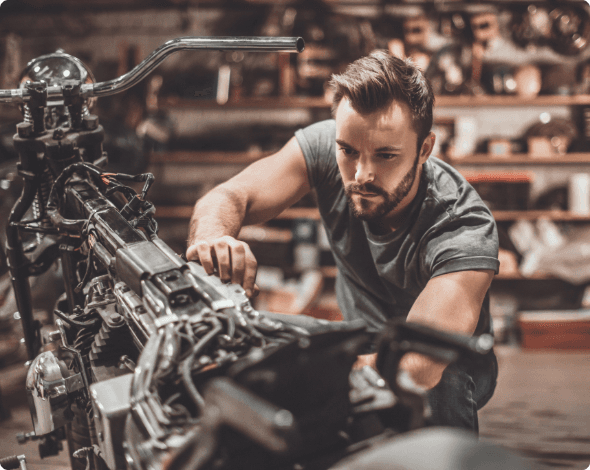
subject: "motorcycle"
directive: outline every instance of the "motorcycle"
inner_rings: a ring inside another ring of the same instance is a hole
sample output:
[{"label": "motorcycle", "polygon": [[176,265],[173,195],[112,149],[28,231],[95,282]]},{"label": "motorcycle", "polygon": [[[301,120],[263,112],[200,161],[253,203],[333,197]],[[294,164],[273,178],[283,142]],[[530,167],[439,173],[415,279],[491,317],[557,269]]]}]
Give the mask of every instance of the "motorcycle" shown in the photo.
[{"label": "motorcycle", "polygon": [[[489,335],[474,338],[454,335],[403,322],[391,322],[378,340],[378,372],[369,367],[351,370],[357,357],[372,340],[361,323],[339,323],[256,312],[241,286],[223,283],[194,262],[187,262],[158,237],[156,210],[146,197],[155,178],[151,173],[131,174],[108,172],[108,156],[103,149],[104,131],[97,116],[89,112],[89,101],[120,92],[138,83],[171,53],[190,49],[301,52],[305,44],[301,38],[182,38],[166,42],[126,75],[97,84],[86,66],[74,57],[61,52],[33,59],[27,66],[20,89],[0,90],[0,102],[22,104],[23,116],[13,140],[20,159],[16,169],[24,187],[8,218],[5,250],[29,359],[26,389],[34,430],[18,439],[38,439],[41,457],[58,454],[66,439],[73,469],[290,469],[358,468],[369,450],[408,445],[392,439],[423,427],[429,418],[424,393],[397,372],[400,358],[412,350],[450,362],[466,356],[486,357],[494,343]],[[29,279],[45,272],[55,263],[59,265],[65,293],[56,302],[54,327],[47,330],[33,314]],[[457,446],[460,442],[486,454],[473,438],[442,431]],[[429,442],[442,436],[428,432],[409,438],[413,442]],[[1,465],[25,468],[21,456]]]}]

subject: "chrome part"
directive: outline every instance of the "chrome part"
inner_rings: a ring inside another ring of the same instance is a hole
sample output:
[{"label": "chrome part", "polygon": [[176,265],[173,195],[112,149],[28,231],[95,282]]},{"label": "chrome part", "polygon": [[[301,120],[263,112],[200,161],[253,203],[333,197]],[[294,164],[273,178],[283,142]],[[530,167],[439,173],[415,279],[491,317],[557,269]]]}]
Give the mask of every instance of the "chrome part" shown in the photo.
[{"label": "chrome part", "polygon": [[83,85],[81,90],[89,96],[108,96],[125,90],[135,85],[159,65],[166,57],[175,52],[183,50],[239,50],[249,52],[301,52],[304,48],[304,42],[302,38],[292,37],[186,37],[177,38],[167,42],[151,54],[147,58],[128,73],[111,81],[97,83],[93,85]]},{"label": "chrome part", "polygon": [[[38,82],[42,81],[48,84],[48,98],[47,105],[48,119],[55,122],[53,127],[57,127],[60,120],[60,116],[68,114],[68,110],[64,106],[63,94],[59,93],[54,93],[49,90],[53,88],[60,88],[73,80],[83,84],[91,84],[95,83],[94,76],[88,67],[81,61],[77,58],[61,51],[41,56],[34,59],[29,62],[21,74],[19,82],[19,89],[26,91],[26,82]],[[32,118],[29,107],[25,104],[23,111],[25,121],[32,122]],[[88,115],[88,102],[82,107],[82,116]],[[58,117],[51,116],[52,111],[57,113]]]},{"label": "chrome part", "polygon": [[[83,83],[81,87],[81,94],[87,98],[112,95],[124,91],[138,83],[161,63],[168,55],[181,50],[217,50],[221,51],[234,50],[249,52],[302,52],[304,48],[304,40],[300,37],[185,37],[170,40],[150,54],[146,59],[129,72],[117,78],[105,82],[93,83]],[[0,90],[0,102],[24,103],[28,100],[30,93],[25,89],[17,89],[15,90]],[[49,83],[47,87],[47,97],[48,103],[57,100],[63,100],[63,91],[62,86]]]},{"label": "chrome part", "polygon": [[26,462],[26,458],[24,454],[22,455],[18,455],[17,457],[19,461],[20,469],[21,470],[27,470]]},{"label": "chrome part", "polygon": [[[215,310],[226,308],[236,307],[243,312],[250,315],[254,310],[242,286],[238,284],[225,283],[220,280],[219,277],[207,274],[204,268],[199,264],[195,262],[189,262],[190,273],[197,278],[202,280],[222,294],[225,299],[218,304],[216,303],[211,307]],[[233,302],[233,306],[229,304]]]},{"label": "chrome part", "polygon": [[72,415],[66,382],[62,371],[67,371],[67,366],[58,359],[51,351],[43,352],[33,360],[29,368],[26,381],[26,389],[36,436],[44,435],[49,433],[71,421]]},{"label": "chrome part", "polygon": [[123,445],[125,420],[130,409],[130,391],[133,374],[127,374],[90,385],[90,392],[94,413],[96,430],[99,437],[99,445],[103,458],[110,469],[125,468],[125,459]]},{"label": "chrome part", "polygon": [[27,81],[37,82],[38,81],[45,81],[49,86],[62,85],[68,80],[77,80],[83,83],[89,84],[95,82],[94,76],[88,67],[81,61],[77,58],[64,52],[56,52],[35,58],[28,63],[21,74],[19,82],[19,88],[23,89]]}]

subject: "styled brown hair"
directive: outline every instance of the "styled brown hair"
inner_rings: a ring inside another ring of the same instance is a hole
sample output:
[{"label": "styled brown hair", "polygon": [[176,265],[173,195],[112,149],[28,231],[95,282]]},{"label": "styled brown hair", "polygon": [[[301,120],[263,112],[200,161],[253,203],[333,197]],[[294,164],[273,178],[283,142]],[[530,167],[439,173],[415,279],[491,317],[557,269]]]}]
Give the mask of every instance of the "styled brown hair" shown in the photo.
[{"label": "styled brown hair", "polygon": [[339,104],[343,97],[347,97],[355,111],[361,114],[369,114],[389,107],[394,100],[406,103],[409,107],[412,114],[413,127],[418,135],[417,143],[419,151],[424,140],[430,132],[433,122],[433,115],[434,95],[430,84],[421,71],[410,59],[403,60],[391,55],[386,50],[378,50],[365,57],[359,59],[349,65],[343,73],[333,75],[329,84],[334,92],[334,98],[332,106],[332,113],[334,117]]}]

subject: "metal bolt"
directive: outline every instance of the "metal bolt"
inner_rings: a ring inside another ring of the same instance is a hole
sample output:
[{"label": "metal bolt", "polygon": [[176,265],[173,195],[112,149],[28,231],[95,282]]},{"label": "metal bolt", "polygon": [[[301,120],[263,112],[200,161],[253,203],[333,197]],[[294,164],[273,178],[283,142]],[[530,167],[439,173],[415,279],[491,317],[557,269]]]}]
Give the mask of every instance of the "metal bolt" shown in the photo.
[{"label": "metal bolt", "polygon": [[25,338],[24,337],[20,339],[20,343],[23,344],[27,343],[26,342]]},{"label": "metal bolt", "polygon": [[13,315],[14,320],[19,320],[21,319],[20,312],[16,311]]}]

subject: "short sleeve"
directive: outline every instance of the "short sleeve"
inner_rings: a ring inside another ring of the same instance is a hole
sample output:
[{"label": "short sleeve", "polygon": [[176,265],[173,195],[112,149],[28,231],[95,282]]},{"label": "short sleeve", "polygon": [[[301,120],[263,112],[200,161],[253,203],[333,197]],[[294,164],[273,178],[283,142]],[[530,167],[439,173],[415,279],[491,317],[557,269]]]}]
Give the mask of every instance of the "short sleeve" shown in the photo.
[{"label": "short sleeve", "polygon": [[499,265],[498,255],[499,245],[496,224],[491,214],[484,210],[473,210],[460,215],[447,218],[435,225],[426,237],[424,264],[427,277],[431,278],[448,273],[467,270],[488,269],[498,273]]},{"label": "short sleeve", "polygon": [[309,180],[311,187],[316,188],[321,187],[334,170],[335,165],[335,124],[334,120],[326,120],[311,125],[295,132],[295,136],[302,151],[306,162]]}]

